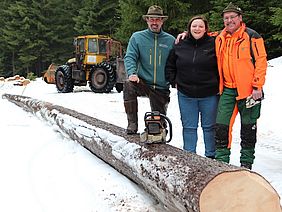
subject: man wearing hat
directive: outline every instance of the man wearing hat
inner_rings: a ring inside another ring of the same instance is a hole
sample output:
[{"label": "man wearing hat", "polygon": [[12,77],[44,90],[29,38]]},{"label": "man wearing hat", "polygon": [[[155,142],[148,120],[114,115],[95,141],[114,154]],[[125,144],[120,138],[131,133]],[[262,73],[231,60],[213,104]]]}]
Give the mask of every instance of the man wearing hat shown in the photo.
[{"label": "man wearing hat", "polygon": [[216,124],[216,133],[215,137],[216,143],[216,159],[222,161],[229,163],[232,137],[231,132],[238,111],[240,115],[241,127],[240,137],[241,136],[241,152],[240,160],[241,166],[246,168],[251,169],[254,161],[255,146],[257,139],[257,120],[260,116],[261,102],[263,95],[262,88],[265,82],[265,78],[267,66],[267,56],[263,39],[257,32],[247,27],[242,19],[242,10],[231,2],[223,11],[222,15],[225,28],[221,32],[216,38],[216,51],[220,80],[220,93],[221,95],[219,103]]},{"label": "man wearing hat", "polygon": [[128,121],[127,134],[136,134],[138,130],[138,107],[137,96],[147,96],[149,99],[152,112],[153,111],[158,111],[165,115],[167,111],[167,107],[170,99],[169,83],[165,79],[165,67],[166,61],[175,39],[173,36],[163,31],[162,26],[164,22],[168,17],[163,14],[162,8],[156,5],[149,7],[147,14],[142,16],[147,23],[148,29],[133,33],[129,41],[126,54],[124,60],[126,69],[128,76],[128,80],[124,84],[123,94],[125,111],[126,112]]}]

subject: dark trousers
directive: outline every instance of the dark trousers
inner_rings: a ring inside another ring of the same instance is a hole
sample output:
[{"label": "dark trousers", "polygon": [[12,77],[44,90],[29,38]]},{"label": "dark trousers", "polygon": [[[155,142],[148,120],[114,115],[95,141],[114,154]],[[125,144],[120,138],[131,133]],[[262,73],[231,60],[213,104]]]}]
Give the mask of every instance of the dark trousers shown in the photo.
[{"label": "dark trousers", "polygon": [[[135,82],[127,81],[124,84],[123,95],[125,110],[127,114],[128,120],[128,129],[133,130],[137,129],[138,127],[137,123],[138,117],[137,118],[138,106],[137,97],[142,96],[148,97],[150,102],[150,106],[152,111],[158,111],[166,116],[169,100],[170,102],[170,92],[169,90],[155,89],[146,84],[140,79],[139,83]],[[134,126],[132,127],[130,129],[130,126]]]}]

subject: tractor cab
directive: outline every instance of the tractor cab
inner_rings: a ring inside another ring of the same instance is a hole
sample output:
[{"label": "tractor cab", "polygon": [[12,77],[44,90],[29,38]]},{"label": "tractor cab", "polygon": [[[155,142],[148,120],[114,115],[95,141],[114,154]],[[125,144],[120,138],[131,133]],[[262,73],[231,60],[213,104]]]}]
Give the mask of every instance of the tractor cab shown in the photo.
[{"label": "tractor cab", "polygon": [[75,60],[77,61],[77,65],[81,70],[81,66],[90,65],[100,63],[104,61],[108,61],[113,58],[119,57],[121,59],[122,55],[121,43],[117,41],[112,40],[111,38],[107,36],[97,35],[87,35],[85,36],[79,36],[74,39],[75,53]]}]

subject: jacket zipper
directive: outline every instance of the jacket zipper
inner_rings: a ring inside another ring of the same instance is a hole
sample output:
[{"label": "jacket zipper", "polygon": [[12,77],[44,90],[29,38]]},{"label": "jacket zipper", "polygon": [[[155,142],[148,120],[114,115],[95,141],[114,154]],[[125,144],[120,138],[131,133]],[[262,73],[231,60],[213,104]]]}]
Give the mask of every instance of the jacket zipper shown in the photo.
[{"label": "jacket zipper", "polygon": [[161,59],[162,53],[160,49],[159,51],[159,62],[158,63],[160,67],[161,64]]},{"label": "jacket zipper", "polygon": [[150,66],[152,63],[152,49],[150,49],[150,56],[149,54]]},{"label": "jacket zipper", "polygon": [[155,37],[154,42],[154,83],[153,87],[155,90],[156,85],[155,87],[156,82],[156,78],[157,72],[156,67],[157,69],[156,65],[157,53],[157,36],[155,33],[154,39]]},{"label": "jacket zipper", "polygon": [[[235,79],[234,79],[232,74],[230,60],[230,55],[229,57],[230,53],[229,53],[231,50],[231,56],[233,51],[234,52],[232,48],[229,46],[233,46],[234,40],[232,43],[232,38],[230,38],[229,40],[228,38],[227,48],[228,54],[227,52],[228,56],[227,54],[228,62],[228,67],[229,75],[233,83],[234,81],[235,83]],[[234,71],[233,67],[232,70]]]},{"label": "jacket zipper", "polygon": [[238,44],[237,53],[237,59],[239,59],[240,46],[243,41],[243,39],[236,41],[240,44]]},{"label": "jacket zipper", "polygon": [[194,49],[193,58],[192,62],[193,61],[194,64],[196,56],[197,42]]},{"label": "jacket zipper", "polygon": [[259,53],[258,48],[256,42],[254,42],[255,49],[257,53],[258,57],[259,55]]}]

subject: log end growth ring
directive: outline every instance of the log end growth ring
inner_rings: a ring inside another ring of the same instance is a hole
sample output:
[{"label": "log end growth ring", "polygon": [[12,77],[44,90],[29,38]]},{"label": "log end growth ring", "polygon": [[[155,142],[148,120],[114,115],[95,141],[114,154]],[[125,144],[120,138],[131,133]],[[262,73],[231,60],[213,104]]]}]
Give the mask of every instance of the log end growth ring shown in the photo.
[{"label": "log end growth ring", "polygon": [[210,181],[201,194],[200,199],[200,211],[205,212],[210,211],[211,207],[215,211],[225,212],[236,211],[261,212],[269,211],[276,212],[282,212],[281,208],[280,203],[279,196],[275,190],[263,177],[256,173],[249,171],[235,171],[222,173],[218,175]]}]

